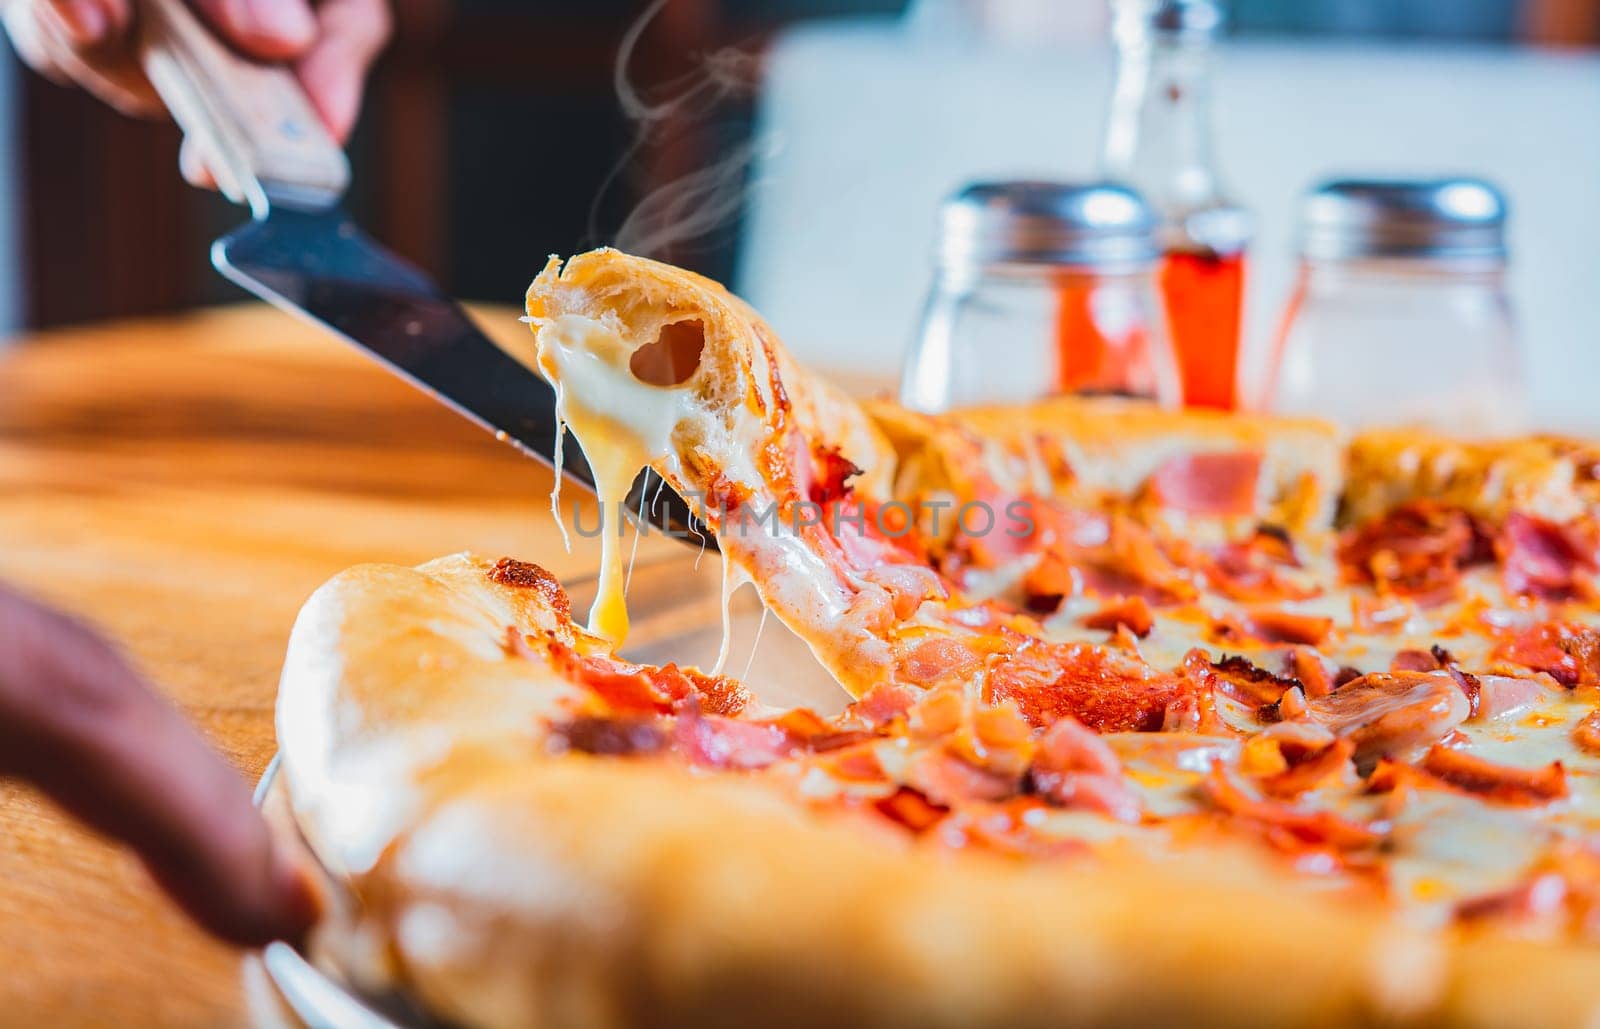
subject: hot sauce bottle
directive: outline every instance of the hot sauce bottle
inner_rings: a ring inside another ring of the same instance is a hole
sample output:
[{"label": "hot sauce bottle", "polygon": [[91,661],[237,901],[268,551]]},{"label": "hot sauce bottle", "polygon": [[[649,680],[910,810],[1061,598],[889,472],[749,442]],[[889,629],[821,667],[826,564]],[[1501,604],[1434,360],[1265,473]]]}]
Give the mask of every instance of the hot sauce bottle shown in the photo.
[{"label": "hot sauce bottle", "polygon": [[1222,23],[1222,10],[1214,0],[1112,0],[1112,30],[1117,49],[1117,69],[1103,152],[1105,175],[1138,189],[1159,216],[1159,241],[1164,254],[1159,279],[1169,331],[1179,368],[1185,404],[1226,409],[1236,407],[1246,247],[1251,227],[1247,213],[1225,197],[1211,155],[1210,68],[1214,40]]}]

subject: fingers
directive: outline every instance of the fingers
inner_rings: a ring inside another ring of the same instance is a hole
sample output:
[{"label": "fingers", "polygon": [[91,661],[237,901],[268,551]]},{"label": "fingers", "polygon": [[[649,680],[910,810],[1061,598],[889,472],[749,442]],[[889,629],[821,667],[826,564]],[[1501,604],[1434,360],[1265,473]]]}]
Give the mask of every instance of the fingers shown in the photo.
[{"label": "fingers", "polygon": [[249,56],[268,61],[283,61],[299,57],[311,46],[317,35],[317,22],[307,0],[193,0],[194,5],[208,20],[221,37]]},{"label": "fingers", "polygon": [[123,40],[130,12],[125,0],[14,0],[5,6],[5,25],[21,56],[31,66],[58,82],[75,82],[119,110],[135,116],[152,116],[163,109]]},{"label": "fingers", "polygon": [[206,745],[178,712],[150,691],[114,651],[85,627],[0,588],[0,774],[19,775],[33,782],[74,815],[135,849],[164,889],[205,928],[225,939],[247,945],[300,936],[318,916],[319,898],[310,878],[274,843],[239,774]]},{"label": "fingers", "polygon": [[216,180],[208,165],[206,157],[201,146],[194,140],[186,136],[181,142],[179,154],[179,166],[182,177],[190,184],[200,189],[213,190],[218,188]]},{"label": "fingers", "polygon": [[296,63],[297,74],[330,132],[342,143],[347,139],[358,117],[368,70],[389,39],[392,26],[388,7],[384,0],[325,0],[317,10],[318,34],[316,42]]}]

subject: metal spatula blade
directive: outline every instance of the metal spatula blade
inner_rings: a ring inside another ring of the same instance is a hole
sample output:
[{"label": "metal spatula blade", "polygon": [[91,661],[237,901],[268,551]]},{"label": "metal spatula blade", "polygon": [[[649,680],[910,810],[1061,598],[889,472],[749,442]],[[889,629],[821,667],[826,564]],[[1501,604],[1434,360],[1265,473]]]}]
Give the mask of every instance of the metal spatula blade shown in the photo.
[{"label": "metal spatula blade", "polygon": [[[401,376],[528,455],[553,466],[557,440],[556,397],[549,384],[494,343],[425,274],[367,237],[339,206],[349,178],[348,163],[335,142],[327,135],[297,80],[284,68],[247,61],[216,40],[180,0],[141,0],[141,60],[150,79],[190,139],[199,145],[225,196],[252,209],[254,220],[214,243],[213,262],[225,276],[256,295],[320,325],[365,351]],[[636,485],[626,502],[640,518],[702,546],[707,538],[685,502],[670,490],[646,504],[656,482],[648,473]],[[593,492],[593,475],[580,450],[568,439],[561,470],[571,480]]]},{"label": "metal spatula blade", "polygon": [[[475,422],[538,459],[549,462],[556,443],[555,395],[549,385],[485,336],[461,308],[442,294],[429,278],[371,241],[338,207],[311,213],[276,205],[265,218],[247,224],[213,244],[213,262],[225,276],[256,295],[312,320],[370,353],[400,375]],[[592,489],[592,476],[580,451],[566,452],[562,471]]]}]

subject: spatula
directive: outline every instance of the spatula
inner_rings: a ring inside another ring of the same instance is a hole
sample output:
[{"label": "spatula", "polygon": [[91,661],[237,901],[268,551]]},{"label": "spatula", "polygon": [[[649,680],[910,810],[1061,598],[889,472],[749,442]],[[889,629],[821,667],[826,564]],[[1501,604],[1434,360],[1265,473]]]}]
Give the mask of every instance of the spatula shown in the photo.
[{"label": "spatula", "polygon": [[[250,209],[253,220],[213,244],[212,261],[221,274],[263,299],[314,322],[360,348],[404,378],[531,457],[553,465],[557,441],[555,392],[543,379],[495,345],[427,275],[374,242],[346,214],[341,204],[351,174],[344,154],[322,126],[300,84],[286,68],[246,60],[212,35],[181,0],[140,0],[140,55],[146,74],[190,140],[198,144],[225,197]],[[627,500],[636,515],[700,546],[709,542],[683,500],[667,489],[656,504],[645,474]],[[594,481],[587,462],[568,439],[561,468],[567,478],[592,491]]]}]

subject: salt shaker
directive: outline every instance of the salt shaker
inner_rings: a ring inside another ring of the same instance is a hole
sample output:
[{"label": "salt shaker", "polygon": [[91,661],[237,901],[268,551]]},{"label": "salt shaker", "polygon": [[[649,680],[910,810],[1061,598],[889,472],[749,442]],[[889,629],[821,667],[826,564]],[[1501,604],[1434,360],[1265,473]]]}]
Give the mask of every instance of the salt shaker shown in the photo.
[{"label": "salt shaker", "polygon": [[1275,372],[1268,377],[1267,406],[1279,412],[1328,416],[1355,427],[1405,422],[1474,435],[1510,434],[1525,428],[1526,412],[1520,353],[1504,282],[1507,258],[1504,236],[1507,206],[1502,194],[1487,182],[1469,177],[1422,180],[1340,180],[1324,183],[1308,193],[1303,206],[1298,281],[1284,316],[1276,349]]},{"label": "salt shaker", "polygon": [[1172,407],[1180,401],[1179,380],[1154,279],[1160,254],[1154,215],[1136,192],[1109,183],[977,182],[957,192],[941,206],[933,285],[902,377],[901,402],[926,412],[982,403],[1018,403],[1062,393],[1109,394],[1143,398]]}]

